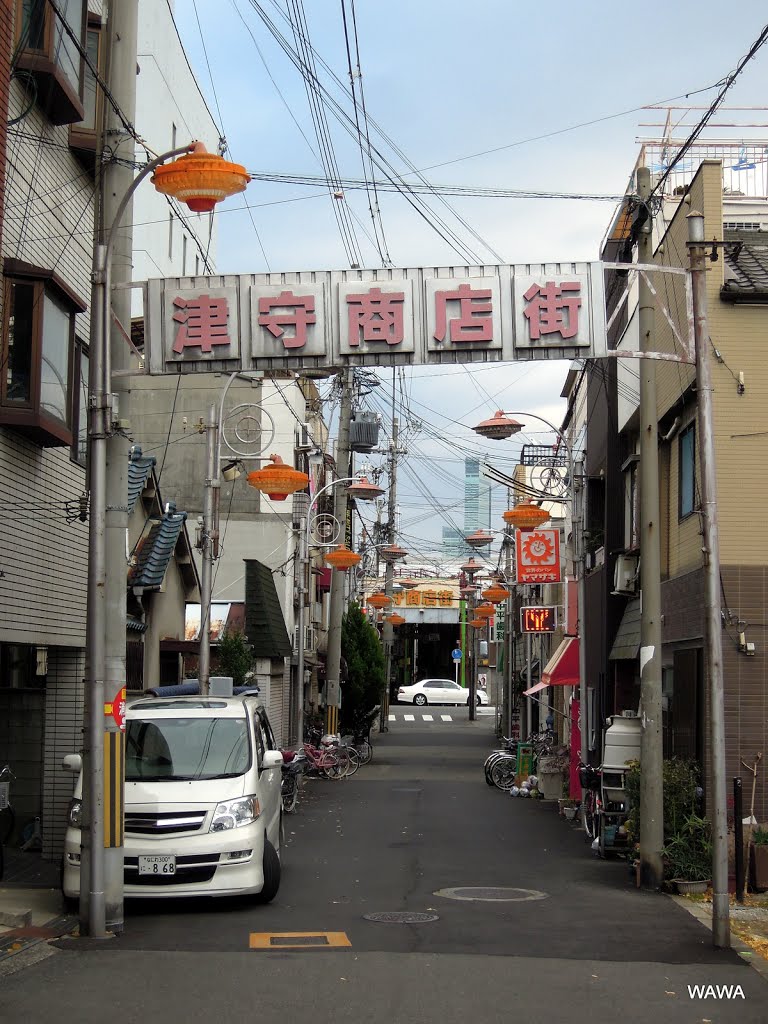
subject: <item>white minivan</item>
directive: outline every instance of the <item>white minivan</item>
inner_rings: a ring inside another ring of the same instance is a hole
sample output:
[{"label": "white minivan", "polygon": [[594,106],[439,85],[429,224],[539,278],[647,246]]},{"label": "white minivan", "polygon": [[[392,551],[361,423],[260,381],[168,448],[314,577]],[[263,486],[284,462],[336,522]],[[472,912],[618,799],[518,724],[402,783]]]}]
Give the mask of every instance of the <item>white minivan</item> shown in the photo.
[{"label": "white minivan", "polygon": [[[256,696],[140,698],[129,705],[126,712],[124,895],[131,898],[252,895],[259,902],[269,902],[276,895],[280,881],[281,795],[282,754],[277,748],[265,710]],[[62,875],[63,895],[70,902],[80,895],[82,768],[80,755],[67,755],[63,767],[80,773],[69,811]]]}]

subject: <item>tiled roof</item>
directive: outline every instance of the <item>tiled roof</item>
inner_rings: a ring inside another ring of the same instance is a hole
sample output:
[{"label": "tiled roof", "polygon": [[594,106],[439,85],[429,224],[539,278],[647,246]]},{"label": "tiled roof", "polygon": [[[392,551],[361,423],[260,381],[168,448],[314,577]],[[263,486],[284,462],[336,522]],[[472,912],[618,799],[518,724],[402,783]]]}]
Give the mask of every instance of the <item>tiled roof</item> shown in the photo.
[{"label": "tiled roof", "polygon": [[152,456],[142,456],[140,448],[136,453],[132,453],[129,459],[128,476],[128,505],[129,513],[133,512],[136,502],[153,470],[156,463],[156,458]]},{"label": "tiled roof", "polygon": [[162,584],[166,571],[187,516],[186,512],[178,513],[169,506],[169,510],[164,514],[162,519],[151,527],[149,534],[138,545],[136,553],[136,564],[130,568],[128,582],[131,587],[142,587],[146,589],[158,589]]},{"label": "tiled roof", "polygon": [[260,658],[279,658],[291,656],[292,648],[277,594],[271,569],[257,560],[246,559],[245,590],[245,629],[246,635],[253,648],[254,656]]},{"label": "tiled roof", "polygon": [[736,242],[725,246],[724,254],[725,264],[725,282],[721,291],[721,296],[725,301],[759,299],[764,301],[768,296],[768,246]]},{"label": "tiled roof", "polygon": [[638,655],[640,644],[640,621],[641,617],[640,598],[632,598],[627,604],[613,644],[609,656],[609,660],[634,660]]}]

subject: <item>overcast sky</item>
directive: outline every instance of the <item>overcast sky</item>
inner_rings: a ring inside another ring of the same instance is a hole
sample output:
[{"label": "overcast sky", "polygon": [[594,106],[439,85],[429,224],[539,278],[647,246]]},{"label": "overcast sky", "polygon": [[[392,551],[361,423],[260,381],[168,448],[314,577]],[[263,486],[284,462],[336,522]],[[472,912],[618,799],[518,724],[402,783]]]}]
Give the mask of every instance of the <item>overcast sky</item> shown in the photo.
[{"label": "overcast sky", "polygon": [[[613,197],[623,195],[643,138],[659,138],[665,111],[640,110],[644,105],[709,106],[722,79],[738,65],[767,21],[765,2],[743,0],[735,10],[713,0],[637,5],[599,2],[524,4],[508,0],[478,0],[473,4],[442,0],[355,0],[354,11],[371,140],[401,174],[418,167],[432,183]],[[294,45],[285,11],[303,10],[320,80],[348,115],[354,109],[319,57],[346,87],[349,81],[341,0],[280,0],[175,0],[178,30],[213,116],[228,141],[228,155],[254,173],[321,175],[322,167],[303,80],[270,33],[256,8],[261,8]],[[560,394],[569,364],[558,362],[465,368],[415,368],[406,375],[411,425],[406,431],[409,453],[398,481],[404,545],[413,551],[432,549],[443,525],[463,522],[461,504],[439,517],[423,494],[446,506],[462,502],[464,454],[490,455],[498,466],[510,469],[520,445],[484,441],[468,429],[497,408],[531,411],[559,424],[565,408]],[[219,217],[218,270],[223,273],[346,268],[349,264],[327,189],[306,185],[253,181],[246,192],[249,212],[239,196],[225,204]],[[431,206],[487,262],[534,262],[596,259],[616,201],[447,197],[450,210],[432,199]],[[386,244],[394,266],[455,265],[457,254],[398,194],[379,193]],[[728,93],[727,106],[755,106],[766,103],[768,48],[761,49]],[[350,209],[364,265],[381,267],[365,192],[346,189],[344,201]],[[327,115],[336,163],[342,178],[361,178],[361,150],[329,111]],[[392,373],[382,370],[383,384],[370,399],[375,409],[391,406]],[[730,112],[718,120],[766,123],[766,110]],[[673,116],[685,119],[674,137],[686,136],[702,112],[680,110]],[[505,497],[499,487],[494,497],[494,527],[500,526]],[[351,0],[345,0],[349,37],[356,65]],[[740,132],[711,128],[709,137],[738,138]],[[766,139],[768,129],[748,129],[742,134]]]}]

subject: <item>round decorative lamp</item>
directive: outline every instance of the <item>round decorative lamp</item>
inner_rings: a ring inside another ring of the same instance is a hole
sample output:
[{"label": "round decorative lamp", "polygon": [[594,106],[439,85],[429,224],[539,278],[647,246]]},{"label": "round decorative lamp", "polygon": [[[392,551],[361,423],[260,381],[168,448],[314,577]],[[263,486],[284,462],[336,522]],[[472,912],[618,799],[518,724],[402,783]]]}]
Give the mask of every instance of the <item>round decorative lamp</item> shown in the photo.
[{"label": "round decorative lamp", "polygon": [[404,590],[413,590],[419,585],[419,581],[414,579],[408,578],[399,578],[395,581],[399,587]]},{"label": "round decorative lamp", "polygon": [[350,498],[368,501],[380,497],[385,493],[383,489],[369,482],[366,477],[361,477],[350,484],[347,488],[347,492]]},{"label": "round decorative lamp", "polygon": [[503,601],[509,597],[511,592],[498,584],[494,584],[481,592],[481,597],[486,601],[497,604]]},{"label": "round decorative lamp", "polygon": [[379,551],[380,556],[387,562],[392,562],[404,559],[408,553],[405,549],[395,544],[390,545],[386,545],[380,548]]},{"label": "round decorative lamp", "polygon": [[467,599],[476,594],[478,589],[477,586],[467,586],[460,589],[459,593],[462,598]]},{"label": "round decorative lamp", "polygon": [[476,561],[474,557],[470,557],[467,563],[463,564],[460,568],[460,571],[470,576],[483,570],[483,565]]},{"label": "round decorative lamp", "polygon": [[406,621],[404,617],[398,613],[394,613],[390,615],[385,617],[384,621],[389,623],[393,626],[397,626],[401,625]]},{"label": "round decorative lamp", "polygon": [[251,179],[243,166],[225,160],[221,157],[207,152],[204,145],[197,142],[191,152],[167,164],[163,164],[156,168],[152,177],[152,182],[158,191],[185,203],[193,212],[200,213],[210,212],[218,202],[245,190],[247,184]]},{"label": "round decorative lamp", "polygon": [[346,570],[358,564],[361,560],[361,556],[347,548],[345,545],[340,545],[324,555],[324,560],[334,569],[342,571]]},{"label": "round decorative lamp", "polygon": [[550,514],[538,506],[528,503],[520,503],[503,513],[503,518],[505,522],[519,529],[528,529],[535,528],[539,526],[550,518]]},{"label": "round decorative lamp", "polygon": [[482,628],[488,626],[488,620],[484,618],[476,618],[469,621],[469,625],[475,628]]},{"label": "round decorative lamp", "polygon": [[498,410],[493,417],[482,422],[473,428],[475,432],[484,437],[497,440],[509,438],[523,429],[523,424],[513,418],[506,416],[502,410]]},{"label": "round decorative lamp", "polygon": [[284,464],[280,455],[272,454],[270,458],[270,464],[257,471],[250,472],[247,477],[248,484],[256,489],[266,493],[269,498],[274,501],[284,500],[289,495],[308,486],[309,479],[307,475]]},{"label": "round decorative lamp", "polygon": [[479,548],[492,543],[494,536],[492,532],[479,529],[464,538],[467,544],[474,548]]},{"label": "round decorative lamp", "polygon": [[389,606],[392,602],[392,598],[381,592],[376,592],[367,599],[367,604],[377,609],[382,609]]},{"label": "round decorative lamp", "polygon": [[478,606],[474,610],[475,617],[489,619],[495,615],[496,609],[494,605],[490,603],[485,603]]}]

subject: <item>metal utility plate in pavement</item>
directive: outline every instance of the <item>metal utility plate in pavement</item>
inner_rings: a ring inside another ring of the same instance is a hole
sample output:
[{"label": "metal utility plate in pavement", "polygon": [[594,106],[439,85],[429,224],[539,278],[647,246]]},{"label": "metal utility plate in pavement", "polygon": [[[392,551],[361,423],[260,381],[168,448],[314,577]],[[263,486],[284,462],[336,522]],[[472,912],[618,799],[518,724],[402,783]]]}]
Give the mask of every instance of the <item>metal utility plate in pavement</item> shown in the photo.
[{"label": "metal utility plate in pavement", "polygon": [[274,932],[267,933],[251,933],[249,939],[249,948],[253,950],[327,948],[351,947],[351,943],[345,932],[298,932],[294,933]]},{"label": "metal utility plate in pavement", "polygon": [[510,902],[522,902],[538,900],[547,898],[547,894],[538,890],[509,887],[452,887],[438,890],[432,894],[445,898],[463,901]]},{"label": "metal utility plate in pavement", "polygon": [[363,919],[378,923],[393,923],[408,924],[433,922],[439,920],[439,915],[435,914],[419,912],[375,912],[363,915]]}]

